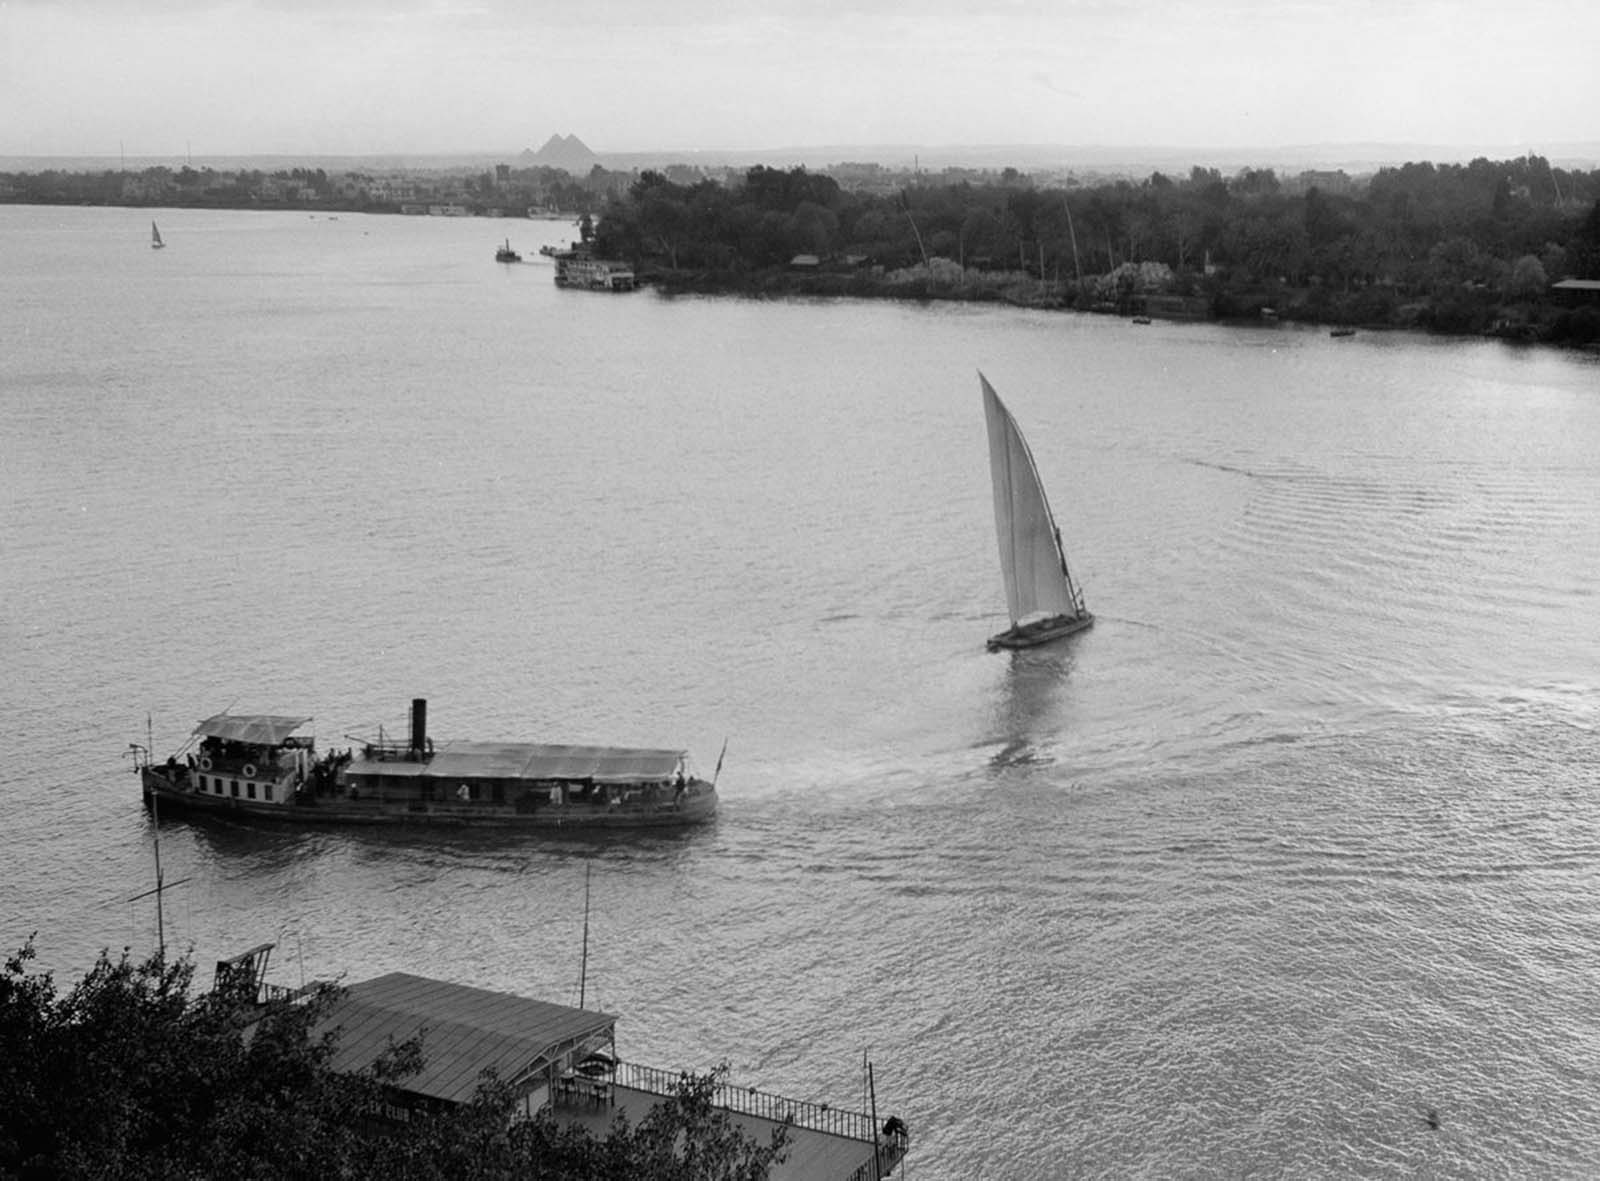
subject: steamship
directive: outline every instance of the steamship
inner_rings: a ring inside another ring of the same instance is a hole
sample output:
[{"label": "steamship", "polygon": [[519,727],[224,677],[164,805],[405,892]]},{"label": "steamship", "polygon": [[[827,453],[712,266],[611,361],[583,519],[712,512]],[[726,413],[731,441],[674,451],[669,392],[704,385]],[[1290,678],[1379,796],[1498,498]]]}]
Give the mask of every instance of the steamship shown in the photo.
[{"label": "steamship", "polygon": [[157,763],[147,748],[133,745],[145,800],[161,808],[312,824],[392,824],[511,828],[617,828],[685,826],[711,819],[717,808],[716,782],[722,759],[710,782],[694,775],[683,750],[482,741],[435,741],[427,734],[427,702],[414,699],[407,741],[383,739],[318,754],[305,717],[222,713],[201,721],[182,750]]}]

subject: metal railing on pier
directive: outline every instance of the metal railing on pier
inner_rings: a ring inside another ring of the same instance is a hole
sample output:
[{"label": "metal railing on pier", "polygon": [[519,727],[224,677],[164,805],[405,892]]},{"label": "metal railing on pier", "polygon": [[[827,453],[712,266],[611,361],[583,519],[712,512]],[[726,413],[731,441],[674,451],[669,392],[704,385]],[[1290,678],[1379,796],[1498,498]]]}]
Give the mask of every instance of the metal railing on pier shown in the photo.
[{"label": "metal railing on pier", "polygon": [[264,982],[260,985],[257,997],[257,1004],[264,1005],[285,1004],[295,1002],[315,992],[319,985],[315,983],[294,987],[283,986]]},{"label": "metal railing on pier", "polygon": [[[797,1127],[868,1143],[876,1139],[872,1118],[865,1113],[834,1107],[828,1104],[792,1099],[722,1082],[715,1087],[712,1101],[714,1105],[737,1113],[778,1122],[789,1120]],[[668,1097],[675,1092],[685,1073],[618,1061],[615,1076],[616,1085]]]}]

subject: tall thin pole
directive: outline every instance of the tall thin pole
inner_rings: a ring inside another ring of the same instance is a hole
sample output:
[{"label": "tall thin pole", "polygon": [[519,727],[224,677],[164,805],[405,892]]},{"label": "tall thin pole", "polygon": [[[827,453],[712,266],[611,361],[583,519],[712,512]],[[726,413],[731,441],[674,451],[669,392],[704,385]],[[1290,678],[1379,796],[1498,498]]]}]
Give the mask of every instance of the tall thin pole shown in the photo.
[{"label": "tall thin pole", "polygon": [[1076,279],[1081,283],[1082,278],[1081,265],[1079,259],[1078,248],[1069,201],[1063,198],[1063,202],[1066,213],[1073,252]]},{"label": "tall thin pole", "polygon": [[590,878],[592,870],[592,866],[586,865],[584,918],[580,980],[580,1009],[585,1008],[586,986],[586,972],[589,929]]},{"label": "tall thin pole", "polygon": [[872,1122],[874,1150],[873,1163],[873,1175],[876,1181],[881,1181],[881,1168],[879,1148],[879,1137],[875,1097],[875,1087],[873,1083],[872,1068],[869,1061],[868,1066],[868,1077],[869,1093],[871,1098],[870,1113]]},{"label": "tall thin pole", "polygon": [[[136,744],[131,745],[137,771],[141,777],[141,785],[150,803],[152,813],[154,858],[156,879],[154,889],[135,894],[127,900],[130,904],[154,894],[156,900],[158,931],[158,953],[161,964],[165,965],[165,934],[163,894],[166,888],[160,852],[159,811],[159,798],[163,777],[154,770],[151,752],[153,748],[153,719],[147,712],[147,746],[142,749],[143,764],[139,762],[141,748]],[[191,879],[186,876],[174,882],[175,887]],[[146,781],[146,775],[156,782]]]},{"label": "tall thin pole", "polygon": [[159,793],[152,793],[151,798],[154,833],[154,850],[156,873],[156,885],[155,890],[158,924],[158,950],[161,964],[165,967],[164,914],[162,897],[164,886],[160,855],[159,834]]},{"label": "tall thin pole", "polygon": [[[160,856],[159,833],[159,800],[158,793],[152,793],[151,797],[153,821],[153,840],[156,871],[156,895],[158,926],[158,950],[163,966],[165,962],[163,891],[164,885]],[[147,711],[147,759],[153,760],[153,718],[151,712]]]},{"label": "tall thin pole", "polygon": [[931,264],[918,227],[912,214],[908,196],[902,189],[901,197],[903,205],[903,210],[909,221],[925,268]]},{"label": "tall thin pole", "polygon": [[[156,885],[154,889],[145,891],[128,899],[129,903],[138,901],[153,894],[156,898],[158,923],[158,943],[160,956],[163,963],[165,959],[164,916],[162,896],[166,887],[160,860],[159,837],[159,791],[152,789],[150,796],[155,834],[154,844],[156,867]],[[189,882],[191,877],[183,877],[174,882],[174,886]]]}]

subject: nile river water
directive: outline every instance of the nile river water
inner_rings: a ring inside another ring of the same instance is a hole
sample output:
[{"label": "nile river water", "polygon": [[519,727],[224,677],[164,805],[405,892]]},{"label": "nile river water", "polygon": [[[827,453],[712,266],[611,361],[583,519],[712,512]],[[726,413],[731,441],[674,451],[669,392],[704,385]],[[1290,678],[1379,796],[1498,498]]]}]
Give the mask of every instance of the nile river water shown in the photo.
[{"label": "nile river water", "polygon": [[[0,207],[0,605],[6,854],[0,861],[0,933],[71,985],[101,948],[154,950],[153,835],[125,750],[151,733],[159,757],[219,710],[312,714],[323,747],[404,723],[411,698],[426,696],[434,735],[687,746],[708,773],[726,741],[718,821],[690,834],[601,839],[268,829],[166,819],[159,831],[168,939],[201,964],[271,939],[276,983],[404,970],[550,999],[613,1011],[624,1059],[678,1069],[730,1062],[734,1080],[798,1098],[860,1105],[863,1055],[872,1060],[877,1104],[913,1129],[906,1177],[1589,1176],[1600,1170],[1600,696],[1600,367],[1595,358],[1407,335],[1167,324],[988,307],[595,295],[557,290],[536,246],[571,236],[568,223],[158,210],[166,250],[149,249],[148,211]],[[1003,623],[977,371],[983,370],[1027,432],[1098,625],[1068,643],[1012,656],[983,649]],[[589,955],[582,967],[585,870],[593,868]],[[529,262],[492,261],[506,234]]]}]

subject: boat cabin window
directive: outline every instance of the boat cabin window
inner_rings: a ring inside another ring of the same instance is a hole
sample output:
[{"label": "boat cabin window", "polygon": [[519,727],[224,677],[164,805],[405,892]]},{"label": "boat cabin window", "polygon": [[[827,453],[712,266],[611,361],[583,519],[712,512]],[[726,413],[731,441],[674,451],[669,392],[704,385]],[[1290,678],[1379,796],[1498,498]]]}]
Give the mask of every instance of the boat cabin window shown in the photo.
[{"label": "boat cabin window", "polygon": [[256,797],[256,786],[254,782],[246,782],[246,788],[247,798],[254,800]]},{"label": "boat cabin window", "polygon": [[230,780],[230,793],[232,797],[238,797],[239,793],[239,784],[238,780]]},{"label": "boat cabin window", "polygon": [[263,787],[264,798],[268,801],[273,800],[273,786],[270,784],[264,784]]}]

